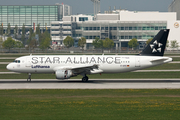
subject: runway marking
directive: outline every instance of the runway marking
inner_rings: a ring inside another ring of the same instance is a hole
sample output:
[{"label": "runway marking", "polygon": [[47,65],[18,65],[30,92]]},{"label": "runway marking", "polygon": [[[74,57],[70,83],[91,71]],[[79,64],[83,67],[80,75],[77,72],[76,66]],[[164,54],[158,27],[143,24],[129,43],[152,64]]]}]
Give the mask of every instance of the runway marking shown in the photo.
[{"label": "runway marking", "polygon": [[180,83],[171,83],[174,84],[180,84]]}]

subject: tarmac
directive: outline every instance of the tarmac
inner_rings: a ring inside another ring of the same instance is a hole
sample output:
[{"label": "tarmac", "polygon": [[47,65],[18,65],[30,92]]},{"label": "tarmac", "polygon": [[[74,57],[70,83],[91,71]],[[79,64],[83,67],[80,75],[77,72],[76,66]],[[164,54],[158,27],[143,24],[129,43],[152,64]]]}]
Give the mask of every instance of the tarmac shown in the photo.
[{"label": "tarmac", "polygon": [[73,79],[61,81],[59,81],[55,79],[32,79],[32,81],[31,82],[27,82],[25,79],[0,79],[0,89],[180,89],[180,79],[174,79],[168,78],[170,79],[91,79],[87,82],[83,82],[79,79]]}]

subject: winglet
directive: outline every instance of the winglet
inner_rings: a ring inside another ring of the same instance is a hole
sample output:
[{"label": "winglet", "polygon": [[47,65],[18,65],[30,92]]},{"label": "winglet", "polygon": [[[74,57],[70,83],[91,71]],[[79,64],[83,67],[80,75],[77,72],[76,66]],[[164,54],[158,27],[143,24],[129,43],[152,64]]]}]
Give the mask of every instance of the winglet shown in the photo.
[{"label": "winglet", "polygon": [[165,49],[168,36],[169,32],[169,29],[162,29],[164,30],[160,30],[159,32],[147,46],[139,55],[154,56],[162,56],[164,55],[164,51]]}]

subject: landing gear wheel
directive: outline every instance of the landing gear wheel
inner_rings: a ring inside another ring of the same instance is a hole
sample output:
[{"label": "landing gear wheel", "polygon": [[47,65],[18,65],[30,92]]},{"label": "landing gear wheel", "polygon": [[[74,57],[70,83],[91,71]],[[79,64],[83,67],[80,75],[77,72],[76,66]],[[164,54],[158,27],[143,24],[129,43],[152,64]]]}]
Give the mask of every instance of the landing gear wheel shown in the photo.
[{"label": "landing gear wheel", "polygon": [[86,76],[82,78],[83,83],[84,82],[87,82],[89,78]]},{"label": "landing gear wheel", "polygon": [[29,73],[29,77],[27,78],[27,82],[31,82],[31,73]]}]

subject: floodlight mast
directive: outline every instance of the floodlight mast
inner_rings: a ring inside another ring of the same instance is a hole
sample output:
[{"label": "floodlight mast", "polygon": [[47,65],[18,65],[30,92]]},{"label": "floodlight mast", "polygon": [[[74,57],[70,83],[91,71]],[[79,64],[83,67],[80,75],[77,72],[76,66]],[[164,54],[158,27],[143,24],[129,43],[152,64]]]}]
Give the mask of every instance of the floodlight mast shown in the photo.
[{"label": "floodlight mast", "polygon": [[98,13],[100,13],[100,0],[91,0],[94,4],[94,19],[96,19],[97,12]]}]

